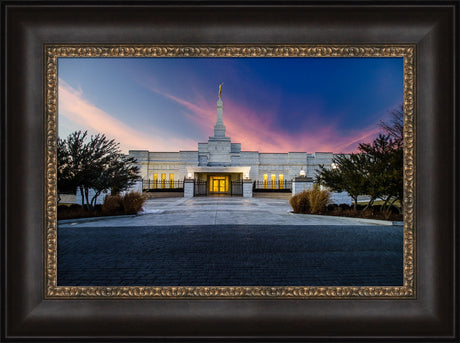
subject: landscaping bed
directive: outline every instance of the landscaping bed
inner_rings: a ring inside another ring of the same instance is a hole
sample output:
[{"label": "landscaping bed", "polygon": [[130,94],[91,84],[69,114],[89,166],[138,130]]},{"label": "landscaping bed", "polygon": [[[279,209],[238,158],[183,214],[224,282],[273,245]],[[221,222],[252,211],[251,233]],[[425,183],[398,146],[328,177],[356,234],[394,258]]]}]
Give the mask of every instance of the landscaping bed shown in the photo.
[{"label": "landscaping bed", "polygon": [[289,201],[294,213],[324,215],[359,218],[383,220],[396,221],[403,221],[403,216],[399,208],[393,205],[385,208],[382,204],[377,204],[367,207],[364,205],[358,204],[356,208],[347,204],[342,204],[338,205],[334,204],[328,204],[330,197],[330,193],[326,190],[322,190],[318,187],[313,188],[299,193],[291,197]]},{"label": "landscaping bed", "polygon": [[57,210],[57,219],[60,220],[82,218],[86,218],[106,216],[110,216],[135,214],[142,210],[145,199],[140,193],[131,192],[122,196],[118,195],[108,196],[104,199],[104,203],[102,205],[88,206],[84,206],[76,204],[59,204]]},{"label": "landscaping bed", "polygon": [[389,213],[383,212],[380,209],[380,205],[375,205],[368,209],[364,210],[365,206],[359,204],[356,210],[352,207],[346,204],[336,205],[331,204],[327,206],[324,210],[319,212],[318,214],[325,215],[334,216],[349,217],[371,219],[381,220],[396,221],[403,221],[403,215],[399,214],[399,210],[395,207],[391,208]]}]

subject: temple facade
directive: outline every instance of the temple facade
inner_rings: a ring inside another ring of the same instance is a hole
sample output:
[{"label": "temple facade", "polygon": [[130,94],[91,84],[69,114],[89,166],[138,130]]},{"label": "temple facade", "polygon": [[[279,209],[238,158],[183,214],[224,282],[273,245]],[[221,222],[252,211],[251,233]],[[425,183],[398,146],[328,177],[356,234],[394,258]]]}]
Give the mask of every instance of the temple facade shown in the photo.
[{"label": "temple facade", "polygon": [[149,188],[170,187],[186,179],[193,179],[198,183],[204,184],[206,188],[206,194],[231,194],[232,182],[239,182],[245,180],[251,180],[256,184],[266,188],[278,189],[289,186],[292,179],[304,174],[309,180],[314,178],[319,165],[331,166],[334,154],[329,152],[316,152],[312,153],[302,152],[270,153],[261,153],[257,151],[242,151],[240,143],[232,143],[230,137],[226,137],[226,130],[223,119],[223,103],[220,89],[217,104],[217,119],[214,128],[214,135],[209,137],[207,142],[198,143],[198,149],[194,151],[162,152],[154,152],[143,150],[129,150],[129,156],[135,158],[140,168],[142,179],[149,184]]}]

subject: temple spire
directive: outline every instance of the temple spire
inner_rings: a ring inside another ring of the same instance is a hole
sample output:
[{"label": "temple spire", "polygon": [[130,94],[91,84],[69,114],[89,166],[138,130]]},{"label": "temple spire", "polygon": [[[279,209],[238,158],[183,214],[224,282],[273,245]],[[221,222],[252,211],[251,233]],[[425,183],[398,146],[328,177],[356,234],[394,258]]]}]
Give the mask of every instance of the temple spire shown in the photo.
[{"label": "temple spire", "polygon": [[221,97],[222,87],[223,83],[222,82],[219,86],[219,97],[217,103],[217,120],[216,124],[214,128],[214,137],[224,138],[225,136],[225,131],[226,129],[223,122],[223,103]]}]

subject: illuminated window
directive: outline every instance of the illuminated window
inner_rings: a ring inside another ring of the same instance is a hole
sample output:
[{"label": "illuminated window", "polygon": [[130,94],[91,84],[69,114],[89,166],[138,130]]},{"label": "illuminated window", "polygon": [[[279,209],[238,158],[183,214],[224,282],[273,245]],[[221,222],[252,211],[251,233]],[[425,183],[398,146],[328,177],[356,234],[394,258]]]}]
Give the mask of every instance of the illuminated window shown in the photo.
[{"label": "illuminated window", "polygon": [[158,185],[158,175],[159,174],[155,173],[153,175],[153,188],[156,189]]},{"label": "illuminated window", "polygon": [[228,187],[229,183],[228,181],[228,177],[224,176],[223,177],[217,176],[211,176],[210,179],[210,183],[209,188],[210,192],[217,193],[221,193],[228,192]]},{"label": "illuminated window", "polygon": [[263,174],[263,187],[264,189],[268,188],[268,174]]},{"label": "illuminated window", "polygon": [[162,173],[161,176],[161,187],[164,188],[166,187],[166,173]]},{"label": "illuminated window", "polygon": [[271,174],[271,181],[272,189],[275,189],[276,187],[276,176],[275,174]]},{"label": "illuminated window", "polygon": [[280,189],[284,189],[284,176],[283,174],[279,174],[278,178],[279,182],[279,187]]},{"label": "illuminated window", "polygon": [[169,175],[170,188],[174,188],[174,175],[175,174],[171,173]]}]

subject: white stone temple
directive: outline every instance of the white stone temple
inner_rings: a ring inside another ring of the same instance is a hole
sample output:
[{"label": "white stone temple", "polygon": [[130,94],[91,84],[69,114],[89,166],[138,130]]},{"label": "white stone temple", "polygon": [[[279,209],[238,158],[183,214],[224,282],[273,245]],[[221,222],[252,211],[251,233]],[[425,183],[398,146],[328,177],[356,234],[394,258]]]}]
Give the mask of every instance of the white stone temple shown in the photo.
[{"label": "white stone temple", "polygon": [[310,181],[314,177],[319,165],[331,166],[332,160],[334,154],[330,152],[317,152],[313,153],[301,152],[271,153],[260,153],[256,151],[241,151],[241,143],[232,143],[230,137],[226,137],[226,129],[223,118],[223,103],[220,89],[217,104],[217,120],[214,129],[214,135],[209,137],[208,142],[198,143],[198,150],[192,151],[164,152],[154,152],[142,150],[129,150],[129,156],[137,160],[142,178],[155,188],[160,187],[167,188],[176,181],[182,181],[186,179],[193,179],[197,182],[206,184],[207,194],[231,194],[231,183],[249,180],[263,188],[272,189],[279,189],[285,187],[291,187],[290,180],[303,174]]}]

